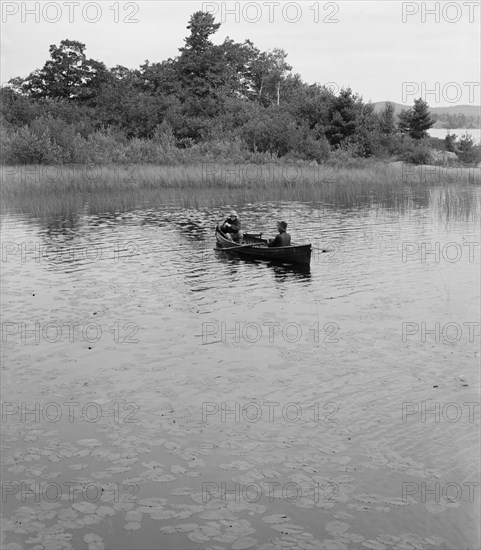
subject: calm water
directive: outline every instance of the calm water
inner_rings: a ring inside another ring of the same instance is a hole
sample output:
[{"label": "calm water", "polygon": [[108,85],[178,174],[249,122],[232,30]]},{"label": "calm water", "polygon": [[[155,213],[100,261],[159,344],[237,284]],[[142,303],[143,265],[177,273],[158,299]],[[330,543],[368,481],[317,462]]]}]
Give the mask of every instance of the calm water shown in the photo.
[{"label": "calm water", "polygon": [[[3,364],[3,499],[6,522],[2,548],[105,549],[205,548],[386,549],[479,548],[479,374],[480,236],[479,189],[458,190],[470,196],[471,212],[454,211],[443,204],[442,193],[434,188],[422,201],[406,200],[391,208],[369,205],[346,209],[329,205],[294,203],[232,204],[213,209],[186,208],[175,204],[93,215],[85,204],[66,217],[38,218],[6,210],[2,218]],[[332,252],[315,251],[308,271],[239,260],[214,251],[214,225],[232,206],[237,209],[245,227],[273,236],[276,219],[286,219],[294,241],[306,241]]]}]

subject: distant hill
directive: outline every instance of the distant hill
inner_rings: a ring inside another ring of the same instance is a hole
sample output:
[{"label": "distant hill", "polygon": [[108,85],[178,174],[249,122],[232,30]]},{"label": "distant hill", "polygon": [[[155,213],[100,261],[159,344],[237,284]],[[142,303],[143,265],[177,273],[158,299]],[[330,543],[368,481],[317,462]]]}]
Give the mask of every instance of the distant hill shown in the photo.
[{"label": "distant hill", "polygon": [[[433,119],[436,121],[433,128],[479,128],[481,123],[481,106],[473,105],[456,105],[458,106],[440,107],[436,107],[428,106]],[[407,110],[414,105],[407,105],[391,102],[394,106],[396,116],[403,110]],[[383,110],[387,102],[383,101],[373,103],[376,112]]]}]

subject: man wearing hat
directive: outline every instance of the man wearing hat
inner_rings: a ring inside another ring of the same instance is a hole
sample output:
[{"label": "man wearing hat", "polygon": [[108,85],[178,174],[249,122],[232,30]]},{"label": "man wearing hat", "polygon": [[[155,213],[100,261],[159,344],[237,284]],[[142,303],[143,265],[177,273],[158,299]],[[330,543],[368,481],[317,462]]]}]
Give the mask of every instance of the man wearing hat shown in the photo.
[{"label": "man wearing hat", "polygon": [[236,211],[232,210],[227,218],[221,227],[221,231],[226,234],[227,238],[234,241],[239,242],[242,238],[243,234],[240,230],[241,228],[241,224]]},{"label": "man wearing hat", "polygon": [[277,227],[279,234],[275,238],[270,240],[268,244],[269,247],[273,247],[288,246],[291,244],[291,237],[286,231],[287,227],[287,223],[285,221],[281,221],[277,223]]},{"label": "man wearing hat", "polygon": [[277,229],[280,233],[273,239],[269,239],[269,242],[267,246],[290,246],[291,242],[291,236],[286,232],[287,226],[287,222],[277,222]]}]

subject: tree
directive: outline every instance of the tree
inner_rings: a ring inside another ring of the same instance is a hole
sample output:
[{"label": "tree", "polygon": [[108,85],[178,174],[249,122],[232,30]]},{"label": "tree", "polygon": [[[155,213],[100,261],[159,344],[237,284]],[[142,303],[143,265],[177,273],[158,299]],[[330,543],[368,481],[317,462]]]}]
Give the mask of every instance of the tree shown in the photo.
[{"label": "tree", "polygon": [[427,130],[433,126],[434,122],[431,118],[430,115],[428,104],[420,98],[414,101],[414,105],[412,112],[410,131],[410,135],[415,139],[420,139],[425,137],[428,135]]},{"label": "tree", "polygon": [[42,114],[42,107],[35,103],[27,96],[17,91],[14,87],[8,86],[3,86],[0,91],[0,114],[4,119],[8,123],[18,127],[31,123],[34,119]]},{"label": "tree", "polygon": [[244,43],[237,43],[227,37],[221,46],[216,47],[217,54],[223,61],[223,79],[226,95],[232,96],[238,98],[250,99],[253,87],[252,80],[252,66],[259,54],[259,51],[250,40],[245,40]]},{"label": "tree", "polygon": [[77,100],[88,99],[94,97],[98,89],[104,81],[108,79],[108,70],[103,63],[87,58],[84,52],[86,45],[78,41],[62,40],[59,46],[51,45],[49,49],[51,59],[47,61],[42,69],[34,71],[21,83],[15,78],[12,82],[33,98],[43,98]]},{"label": "tree", "polygon": [[355,133],[346,140],[351,144],[356,155],[363,157],[369,157],[379,153],[384,143],[381,142],[380,121],[378,116],[372,103],[359,105],[356,123]]},{"label": "tree", "polygon": [[243,136],[250,150],[256,152],[268,153],[279,156],[286,155],[289,151],[294,149],[299,141],[299,134],[296,121],[289,113],[276,106],[272,106],[267,108],[257,105],[252,116],[243,128]]},{"label": "tree", "polygon": [[257,58],[253,60],[250,67],[252,83],[252,92],[259,102],[267,106],[273,104],[280,105],[280,89],[286,75],[292,68],[285,60],[287,56],[284,50],[276,48],[270,52],[259,52]]},{"label": "tree", "polygon": [[325,131],[330,120],[331,107],[335,99],[334,94],[327,88],[318,84],[310,85],[303,83],[299,80],[293,89],[289,89],[291,79],[289,76],[286,80],[288,107],[298,121],[306,122],[311,130],[315,129],[318,138],[325,137]]},{"label": "tree", "polygon": [[97,119],[101,126],[110,126],[121,129],[128,137],[147,138],[152,135],[157,125],[162,123],[171,109],[178,104],[175,94],[167,94],[161,85],[157,87],[153,80],[146,80],[144,71],[131,70],[118,66],[111,70],[112,77],[109,82],[102,86],[95,98],[95,110]]},{"label": "tree", "polygon": [[410,127],[411,121],[411,110],[403,110],[399,113],[398,118],[398,127],[399,131],[403,134],[409,134]]},{"label": "tree", "polygon": [[393,103],[387,102],[384,108],[381,112],[379,116],[379,128],[381,133],[385,135],[390,135],[394,134],[396,130],[395,117],[395,108]]},{"label": "tree", "polygon": [[150,63],[147,59],[141,67],[137,78],[136,79],[136,85],[142,90],[154,94],[179,95],[181,91],[181,87],[178,76],[177,60],[169,59],[160,63]]},{"label": "tree", "polygon": [[183,143],[188,144],[205,138],[213,124],[213,119],[220,123],[224,117],[229,98],[247,97],[249,87],[250,71],[249,66],[257,51],[249,40],[240,45],[228,38],[219,46],[213,44],[209,37],[218,30],[220,24],[215,23],[212,14],[201,12],[195,12],[190,19],[188,27],[190,34],[185,40],[185,46],[180,49],[181,54],[175,62],[173,68],[176,73],[179,86],[178,96],[182,105],[179,119],[173,122],[174,130]]},{"label": "tree", "polygon": [[414,101],[414,107],[408,110],[404,110],[400,112],[398,125],[400,132],[409,134],[414,139],[422,139],[428,135],[427,130],[433,126],[435,120],[431,120],[428,104],[420,98]]},{"label": "tree", "polygon": [[450,134],[450,132],[448,132],[444,139],[445,149],[450,152],[455,152],[456,150],[456,143],[457,135],[455,134]]},{"label": "tree", "polygon": [[193,52],[200,53],[209,48],[212,44],[208,38],[220,28],[220,23],[215,23],[213,15],[207,12],[198,11],[193,14],[190,19],[187,27],[191,32],[190,36],[184,39],[185,45],[183,48],[179,48],[182,54],[193,51]]},{"label": "tree", "polygon": [[351,88],[341,90],[338,96],[331,102],[329,113],[329,121],[326,130],[326,136],[332,146],[339,147],[343,141],[355,133],[357,126],[359,112],[362,107],[362,102],[359,96],[353,93]]},{"label": "tree", "polygon": [[461,161],[467,164],[474,164],[480,162],[481,150],[481,146],[476,146],[473,139],[470,134],[467,133],[460,137],[456,153]]},{"label": "tree", "polygon": [[212,14],[199,11],[192,15],[187,28],[191,31],[190,36],[184,39],[186,45],[179,50],[181,54],[176,63],[176,70],[181,86],[181,92],[184,98],[191,96],[204,97],[215,95],[215,91],[222,83],[222,60],[219,56],[217,50],[209,39],[210,35],[216,32],[220,25],[215,23]]}]

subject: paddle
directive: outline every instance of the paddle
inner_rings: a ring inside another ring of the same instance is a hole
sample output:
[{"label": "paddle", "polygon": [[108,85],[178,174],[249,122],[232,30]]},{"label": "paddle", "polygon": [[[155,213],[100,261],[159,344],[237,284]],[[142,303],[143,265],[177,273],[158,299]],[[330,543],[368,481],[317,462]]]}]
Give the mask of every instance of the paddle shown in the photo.
[{"label": "paddle", "polygon": [[238,245],[230,247],[220,247],[213,249],[216,250],[221,251],[234,250],[238,250],[242,248],[250,248],[263,245],[265,243],[254,243],[252,244]]}]

